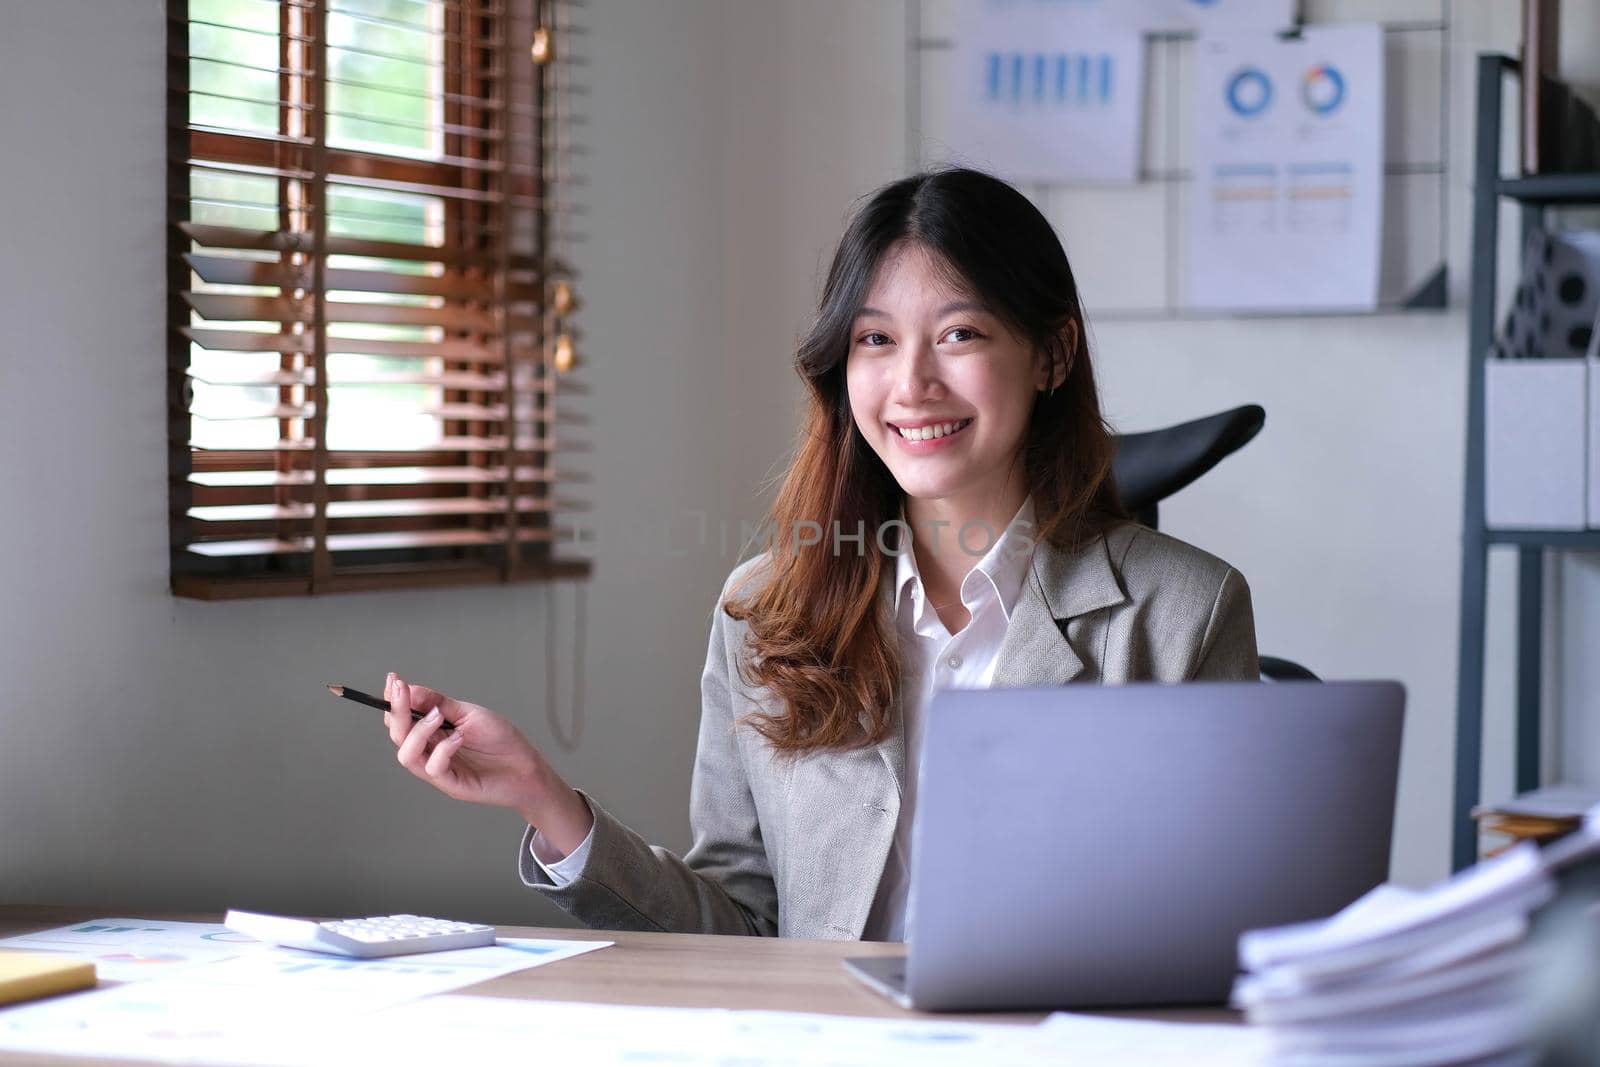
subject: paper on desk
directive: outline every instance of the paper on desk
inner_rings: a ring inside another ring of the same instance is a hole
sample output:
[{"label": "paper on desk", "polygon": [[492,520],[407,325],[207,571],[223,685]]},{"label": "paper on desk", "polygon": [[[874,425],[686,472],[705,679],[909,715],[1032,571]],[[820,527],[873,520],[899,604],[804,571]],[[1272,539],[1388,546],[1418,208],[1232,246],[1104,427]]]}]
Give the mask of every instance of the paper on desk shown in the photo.
[{"label": "paper on desk", "polygon": [[532,967],[586,953],[613,944],[599,941],[540,941],[525,939],[505,939],[492,946],[371,959],[358,959],[273,947],[198,966],[170,980],[258,989],[277,985],[320,990],[331,994],[371,996],[380,1005],[401,1003],[461,988]]},{"label": "paper on desk", "polygon": [[243,997],[235,986],[213,986],[174,978],[112,987],[93,992],[55,998],[0,1011],[0,1052],[104,1057],[180,1063],[253,1064],[291,1063],[316,1048],[315,1034],[386,1005],[379,994],[332,993],[324,989],[284,984],[255,989]]},{"label": "paper on desk", "polygon": [[607,941],[501,938],[491,947],[362,960],[276,948],[217,924],[115,918],[95,920],[0,940],[0,947],[62,952],[95,962],[99,979],[118,983],[170,978],[197,966],[229,965],[208,973],[208,980],[236,983],[234,975],[252,982],[309,976],[313,983],[326,986],[361,973],[363,982],[378,981],[417,989],[413,996],[426,995],[585,953],[612,944]]},{"label": "paper on desk", "polygon": [[1265,1031],[1246,1025],[1162,1022],[1065,1013],[1053,1013],[1035,1030],[1047,1043],[1075,1056],[1074,1062],[1109,1067],[1169,1063],[1197,1067],[1243,1067],[1267,1063],[1269,1044]]},{"label": "paper on desk", "polygon": [[457,1062],[520,1062],[535,1048],[541,1060],[597,1067],[652,1062],[723,1067],[733,1061],[744,1067],[947,1067],[980,1063],[994,1067],[1092,1064],[1101,1067],[1168,1062],[1235,1067],[1260,1062],[1261,1034],[1247,1027],[1159,1023],[1060,1015],[1037,1027],[918,1019],[866,1019],[790,1013],[636,1007],[448,995],[430,998],[425,1005],[381,1003],[392,990],[270,982],[241,997],[239,988],[198,981],[206,968],[196,968],[184,979],[124,986],[0,1013],[0,1049],[180,1062],[306,1067],[380,1061],[389,1067]]},{"label": "paper on desk", "polygon": [[891,1020],[775,1012],[653,1008],[574,1003],[531,1002],[499,998],[444,996],[427,1001],[427,1026],[416,1026],[414,1012],[390,1010],[363,1017],[356,1025],[319,1043],[332,1061],[357,1057],[395,1067],[413,1064],[435,1067],[440,1062],[509,1062],[526,1058],[531,1047],[547,1062],[580,1062],[586,1067],[661,1062],[687,1067],[722,1067],[733,1062],[743,1067],[950,1067],[1091,1063],[1077,1051],[1053,1041],[1041,1041],[1038,1027],[915,1019]]},{"label": "paper on desk", "polygon": [[[366,960],[352,959],[252,943],[236,945],[235,955],[166,970],[156,979],[0,1011],[0,1050],[161,1060],[242,1063],[338,1062],[307,1057],[327,1045],[327,1035],[353,1025],[363,1015],[392,1008],[412,1014],[417,999],[606,947],[612,942],[521,939],[502,939],[495,946]],[[343,1062],[365,1062],[364,1056],[353,1054]]]},{"label": "paper on desk", "polygon": [[103,981],[132,982],[164,977],[193,965],[225,959],[264,947],[258,941],[215,924],[121,918],[98,919],[0,940],[0,947],[26,950],[63,952],[95,963],[98,977]]}]

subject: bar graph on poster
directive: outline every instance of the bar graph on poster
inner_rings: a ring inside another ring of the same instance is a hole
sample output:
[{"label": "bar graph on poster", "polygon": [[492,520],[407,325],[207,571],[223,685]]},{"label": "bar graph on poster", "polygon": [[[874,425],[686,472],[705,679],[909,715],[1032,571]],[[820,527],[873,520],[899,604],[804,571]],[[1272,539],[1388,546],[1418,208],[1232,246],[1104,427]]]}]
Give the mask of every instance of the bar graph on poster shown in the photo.
[{"label": "bar graph on poster", "polygon": [[954,36],[954,76],[947,86],[950,139],[965,161],[1018,181],[1132,182],[1137,179],[1144,84],[1144,47],[1138,30],[1109,27],[1098,17],[1049,0],[987,0],[956,7],[961,28]]}]

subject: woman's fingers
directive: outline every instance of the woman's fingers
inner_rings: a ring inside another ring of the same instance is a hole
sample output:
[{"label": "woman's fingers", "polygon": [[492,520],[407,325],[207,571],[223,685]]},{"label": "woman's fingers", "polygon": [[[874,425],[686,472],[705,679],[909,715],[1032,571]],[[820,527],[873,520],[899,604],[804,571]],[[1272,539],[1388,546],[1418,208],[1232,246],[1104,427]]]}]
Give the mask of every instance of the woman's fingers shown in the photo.
[{"label": "woman's fingers", "polygon": [[420,777],[426,777],[424,769],[428,743],[439,731],[444,721],[441,713],[435,708],[414,725],[401,743],[397,752],[398,763]]},{"label": "woman's fingers", "polygon": [[421,685],[408,685],[408,689],[412,708],[425,712],[436,708],[440,709],[447,721],[454,721],[460,717],[460,703],[453,698]]},{"label": "woman's fingers", "polygon": [[424,773],[427,778],[442,786],[447,781],[454,777],[450,765],[453,757],[464,744],[464,733],[456,731],[438,742],[427,757],[424,766]]},{"label": "woman's fingers", "polygon": [[[464,779],[451,761],[465,746],[467,733],[477,730],[477,746],[483,748],[484,731],[499,721],[494,714],[476,705],[461,702],[424,686],[410,685],[392,673],[386,678],[385,691],[389,706],[384,719],[396,748],[396,760],[414,775],[425,780],[450,796],[465,799],[478,799],[463,795],[463,790],[474,791],[476,779],[471,773]],[[412,711],[427,713],[413,723]]]},{"label": "woman's fingers", "polygon": [[397,747],[405,740],[412,726],[410,711],[411,706],[408,702],[408,687],[391,671],[386,680],[386,693],[391,707],[385,718],[392,741]]}]

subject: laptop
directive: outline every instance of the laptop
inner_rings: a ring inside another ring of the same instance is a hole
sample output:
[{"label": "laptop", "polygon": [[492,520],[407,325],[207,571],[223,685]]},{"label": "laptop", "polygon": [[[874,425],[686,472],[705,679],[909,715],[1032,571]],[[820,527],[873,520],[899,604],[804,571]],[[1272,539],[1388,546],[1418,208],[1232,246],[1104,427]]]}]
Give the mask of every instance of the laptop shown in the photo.
[{"label": "laptop", "polygon": [[927,711],[913,828],[906,956],[847,959],[852,974],[909,1009],[973,1011],[1224,1003],[1237,973],[1236,944],[1241,931],[1329,916],[1387,878],[1405,690],[1395,681],[1323,683],[1220,683],[955,690],[936,693]]}]

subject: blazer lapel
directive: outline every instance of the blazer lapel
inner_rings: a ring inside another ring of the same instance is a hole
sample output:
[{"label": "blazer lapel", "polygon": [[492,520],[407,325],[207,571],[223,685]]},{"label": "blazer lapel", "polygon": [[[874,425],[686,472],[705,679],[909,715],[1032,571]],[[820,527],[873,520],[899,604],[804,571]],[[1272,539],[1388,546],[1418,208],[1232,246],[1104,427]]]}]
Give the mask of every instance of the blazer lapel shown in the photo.
[{"label": "blazer lapel", "polygon": [[1067,638],[1069,620],[1128,600],[1113,570],[1105,538],[1099,535],[1075,552],[1068,552],[1048,543],[1038,544],[1003,640],[992,684],[996,688],[1047,687],[1067,684],[1085,671],[1084,659]]},{"label": "blazer lapel", "polygon": [[878,753],[894,781],[896,797],[903,796],[906,762],[904,725],[902,714],[901,698],[897,688],[887,734],[877,747]]}]

